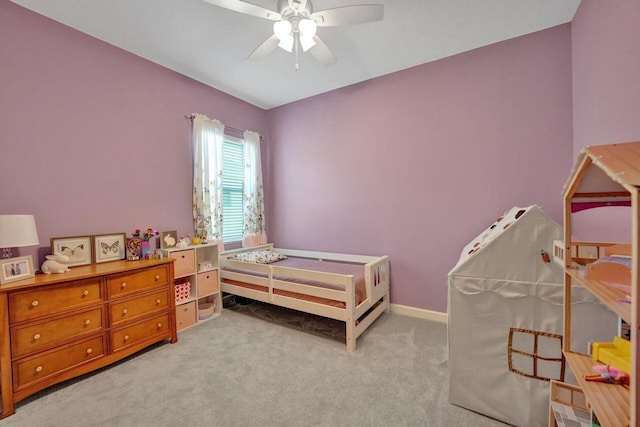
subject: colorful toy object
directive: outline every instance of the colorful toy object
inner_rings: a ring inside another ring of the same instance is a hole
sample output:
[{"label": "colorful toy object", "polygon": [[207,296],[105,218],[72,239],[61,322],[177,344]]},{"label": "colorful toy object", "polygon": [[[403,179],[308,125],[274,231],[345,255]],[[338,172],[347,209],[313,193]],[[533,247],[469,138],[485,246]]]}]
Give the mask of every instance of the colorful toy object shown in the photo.
[{"label": "colorful toy object", "polygon": [[631,370],[631,342],[625,339],[617,336],[615,336],[613,342],[597,342],[593,343],[592,352],[593,359],[625,372],[625,373],[629,374]]},{"label": "colorful toy object", "polygon": [[584,377],[586,381],[603,382],[615,384],[620,384],[628,388],[630,383],[630,378],[628,374],[614,367],[606,365],[597,365],[593,368],[596,373],[589,375],[585,375]]}]

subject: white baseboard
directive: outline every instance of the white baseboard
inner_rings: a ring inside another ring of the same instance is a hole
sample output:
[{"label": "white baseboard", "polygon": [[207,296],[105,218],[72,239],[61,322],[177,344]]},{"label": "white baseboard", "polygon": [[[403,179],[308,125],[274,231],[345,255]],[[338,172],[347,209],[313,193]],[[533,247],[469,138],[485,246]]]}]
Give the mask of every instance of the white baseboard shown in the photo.
[{"label": "white baseboard", "polygon": [[438,322],[443,323],[447,323],[447,313],[445,313],[428,310],[407,306],[396,304],[390,304],[390,308],[391,312],[406,316],[424,319]]}]

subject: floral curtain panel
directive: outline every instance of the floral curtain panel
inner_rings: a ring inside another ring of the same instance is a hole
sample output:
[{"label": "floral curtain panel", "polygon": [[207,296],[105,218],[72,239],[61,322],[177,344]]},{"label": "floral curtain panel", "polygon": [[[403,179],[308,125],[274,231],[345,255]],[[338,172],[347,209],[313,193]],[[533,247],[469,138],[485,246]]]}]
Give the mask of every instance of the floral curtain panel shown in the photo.
[{"label": "floral curtain panel", "polygon": [[244,159],[245,165],[244,172],[243,203],[244,223],[242,247],[250,247],[268,243],[267,242],[265,223],[263,186],[261,164],[260,141],[260,135],[252,131],[244,131]]},{"label": "floral curtain panel", "polygon": [[224,250],[222,239],[222,148],[224,137],[224,125],[220,122],[199,114],[194,114],[192,121],[192,142],[194,158],[193,197],[193,212],[195,235],[204,240],[218,242],[220,252]]}]

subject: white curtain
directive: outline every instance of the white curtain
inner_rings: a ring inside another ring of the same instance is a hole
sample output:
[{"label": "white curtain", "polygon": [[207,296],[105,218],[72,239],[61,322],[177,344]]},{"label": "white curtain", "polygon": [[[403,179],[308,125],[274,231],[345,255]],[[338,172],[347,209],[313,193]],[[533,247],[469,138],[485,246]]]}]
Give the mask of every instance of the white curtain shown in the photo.
[{"label": "white curtain", "polygon": [[193,114],[192,124],[193,172],[193,214],[195,235],[210,242],[218,242],[220,252],[224,250],[222,239],[222,147],[224,139],[224,125],[220,122],[199,114]]},{"label": "white curtain", "polygon": [[244,161],[245,165],[244,170],[243,201],[244,224],[242,246],[245,247],[250,247],[268,243],[267,242],[265,223],[263,186],[261,165],[260,142],[260,135],[252,131],[244,131]]}]

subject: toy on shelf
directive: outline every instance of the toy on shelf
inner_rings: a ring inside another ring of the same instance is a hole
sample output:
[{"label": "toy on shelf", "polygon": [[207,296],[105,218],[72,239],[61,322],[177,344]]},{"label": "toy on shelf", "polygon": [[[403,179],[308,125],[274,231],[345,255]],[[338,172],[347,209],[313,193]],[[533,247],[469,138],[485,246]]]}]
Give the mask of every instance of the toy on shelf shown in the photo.
[{"label": "toy on shelf", "polygon": [[181,235],[179,241],[176,245],[177,248],[182,248],[180,249],[186,248],[188,247],[191,240],[190,236],[188,235]]},{"label": "toy on shelf", "polygon": [[631,353],[631,342],[625,339],[617,336],[615,336],[613,342],[594,342],[592,354],[593,359],[601,362],[625,372],[626,374],[630,373]]},{"label": "toy on shelf", "polygon": [[584,377],[586,381],[603,382],[614,384],[619,384],[628,387],[630,382],[630,377],[627,373],[609,365],[597,365],[592,368],[597,373],[589,375],[585,374]]}]

